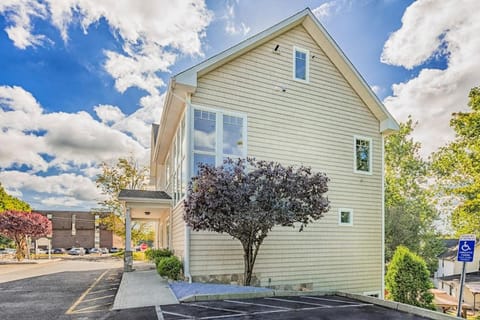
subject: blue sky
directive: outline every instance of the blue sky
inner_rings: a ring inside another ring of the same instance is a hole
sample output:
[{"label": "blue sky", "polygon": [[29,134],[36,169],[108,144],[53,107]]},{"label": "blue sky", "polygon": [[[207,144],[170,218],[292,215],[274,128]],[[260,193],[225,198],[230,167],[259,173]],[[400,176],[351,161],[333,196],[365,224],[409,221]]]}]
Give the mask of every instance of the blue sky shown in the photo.
[{"label": "blue sky", "polygon": [[480,26],[472,13],[479,2],[474,0],[428,1],[379,0],[257,1],[244,0],[220,1],[187,0],[183,1],[152,0],[144,1],[45,0],[40,2],[29,0],[10,0],[0,2],[0,156],[0,181],[9,192],[29,202],[37,209],[87,209],[95,207],[99,194],[93,182],[100,163],[133,153],[144,161],[149,156],[150,123],[159,121],[166,84],[171,76],[261,31],[307,7],[311,9],[394,116],[401,122],[410,114],[419,122],[415,136],[423,145],[422,154],[426,156],[453,137],[447,123],[451,113],[465,108],[469,88],[478,85],[479,62],[472,58],[480,49],[476,34]]}]

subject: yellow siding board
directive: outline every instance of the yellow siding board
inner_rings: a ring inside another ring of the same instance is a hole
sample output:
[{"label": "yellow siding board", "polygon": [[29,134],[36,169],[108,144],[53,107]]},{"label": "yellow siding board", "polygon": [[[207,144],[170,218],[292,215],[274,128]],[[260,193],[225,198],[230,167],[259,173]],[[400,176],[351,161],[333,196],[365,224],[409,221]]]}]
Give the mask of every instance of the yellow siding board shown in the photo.
[{"label": "yellow siding board", "polygon": [[[245,113],[248,121],[248,155],[261,159],[276,160],[286,164],[304,164],[327,173],[331,180],[328,195],[331,202],[331,210],[319,221],[307,226],[304,232],[299,233],[297,228],[278,227],[271,231],[260,250],[254,270],[263,285],[268,285],[269,277],[272,285],[298,284],[312,282],[315,290],[340,290],[354,292],[381,290],[381,225],[382,192],[381,187],[381,138],[378,121],[324,53],[316,44],[303,27],[299,26],[199,78],[197,90],[192,96],[192,104],[202,106]],[[227,235],[220,235],[207,232],[192,232],[190,261],[192,276],[237,273],[243,273],[243,253],[240,243]],[[373,175],[354,174],[353,169],[353,135],[369,136],[373,139]],[[309,50],[315,57],[310,63],[310,82],[306,84],[292,80],[292,49],[294,45]],[[354,210],[353,218],[354,224],[350,227],[338,225],[338,208],[350,208]],[[271,52],[276,44],[280,44],[280,55]],[[278,86],[286,86],[286,92],[278,91]]]}]

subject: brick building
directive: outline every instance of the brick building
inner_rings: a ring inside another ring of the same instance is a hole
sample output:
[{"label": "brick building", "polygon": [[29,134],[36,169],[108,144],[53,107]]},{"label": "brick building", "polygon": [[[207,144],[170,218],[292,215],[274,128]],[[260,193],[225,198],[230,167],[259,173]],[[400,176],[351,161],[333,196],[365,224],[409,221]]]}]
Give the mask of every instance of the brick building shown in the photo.
[{"label": "brick building", "polygon": [[104,248],[119,247],[123,247],[123,240],[112,232],[101,227],[98,222],[98,216],[88,211],[52,211],[42,210],[37,212],[48,217],[52,222],[52,248],[59,248],[82,247],[86,248],[99,247]]}]

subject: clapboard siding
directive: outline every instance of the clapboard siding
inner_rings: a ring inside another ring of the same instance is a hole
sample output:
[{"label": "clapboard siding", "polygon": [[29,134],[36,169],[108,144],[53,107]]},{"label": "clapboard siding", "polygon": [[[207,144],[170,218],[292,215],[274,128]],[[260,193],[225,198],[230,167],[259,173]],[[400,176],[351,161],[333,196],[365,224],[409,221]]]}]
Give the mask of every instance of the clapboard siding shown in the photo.
[{"label": "clapboard siding", "polygon": [[[381,212],[382,200],[381,147],[382,143],[378,121],[341,74],[302,26],[298,26],[267,43],[248,52],[199,78],[196,92],[192,96],[192,105],[202,106],[245,113],[248,121],[248,155],[259,159],[274,160],[287,164],[302,164],[312,166],[313,170],[325,171],[330,179],[328,196],[331,202],[331,209],[321,220],[311,224],[300,234],[297,228],[276,227],[266,239],[260,250],[254,270],[262,285],[296,285],[302,283],[313,283],[314,290],[339,290],[353,292],[377,291],[381,289],[382,265],[382,217]],[[229,236],[206,232],[192,232],[190,259],[192,276],[237,273],[243,273],[243,255],[240,243]],[[353,169],[353,135],[367,136],[373,139],[373,171],[372,175],[354,174]],[[308,49],[315,58],[310,61],[310,80],[307,84],[293,80],[292,63],[293,46]],[[353,208],[353,226],[338,226],[338,208]],[[271,51],[278,43],[280,54],[275,54]],[[282,92],[278,87],[286,87],[286,92]]]},{"label": "clapboard siding", "polygon": [[172,215],[172,248],[176,256],[177,256],[183,259],[184,255],[184,251],[185,225],[183,218],[184,209],[183,202],[179,202],[173,210]]}]

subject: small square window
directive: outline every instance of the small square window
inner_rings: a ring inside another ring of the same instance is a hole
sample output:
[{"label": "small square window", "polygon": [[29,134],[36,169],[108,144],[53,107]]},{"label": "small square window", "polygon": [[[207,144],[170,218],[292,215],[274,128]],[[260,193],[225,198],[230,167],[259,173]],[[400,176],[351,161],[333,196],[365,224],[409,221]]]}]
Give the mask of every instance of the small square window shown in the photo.
[{"label": "small square window", "polygon": [[307,82],[309,81],[309,51],[307,50],[294,47],[293,54],[293,78],[296,80]]},{"label": "small square window", "polygon": [[339,209],[339,225],[353,225],[353,210],[351,209]]},{"label": "small square window", "polygon": [[372,139],[364,137],[354,137],[354,171],[357,173],[361,173],[372,174]]}]

